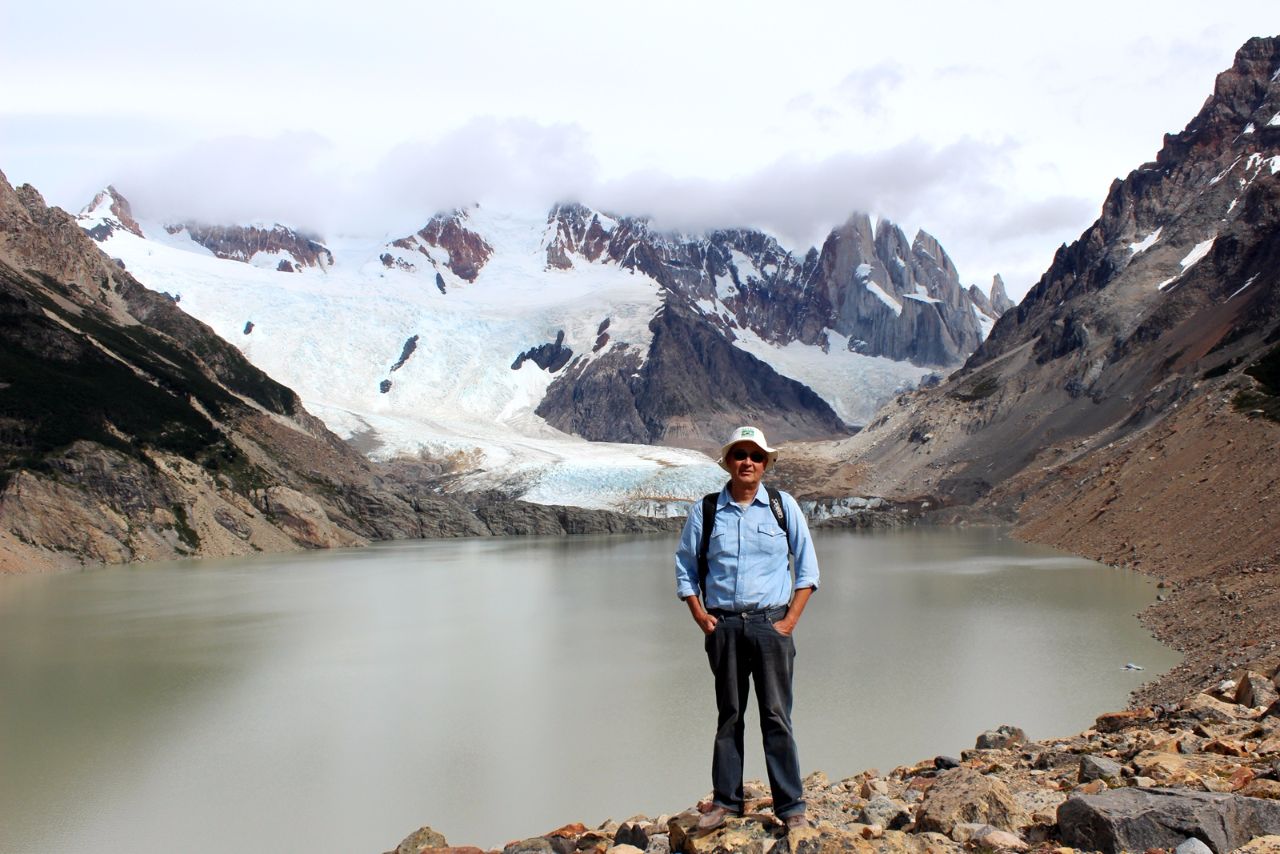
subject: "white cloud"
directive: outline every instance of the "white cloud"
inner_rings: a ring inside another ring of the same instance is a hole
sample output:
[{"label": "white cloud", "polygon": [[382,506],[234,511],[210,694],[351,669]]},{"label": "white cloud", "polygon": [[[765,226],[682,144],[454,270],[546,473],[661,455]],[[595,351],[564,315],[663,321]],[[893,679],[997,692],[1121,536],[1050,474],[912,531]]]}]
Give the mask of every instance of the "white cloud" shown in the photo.
[{"label": "white cloud", "polygon": [[560,0],[450,4],[371,0],[343,11],[276,0],[226,0],[214,10],[143,0],[122,8],[84,0],[13,6],[0,33],[0,75],[24,84],[0,88],[0,166],[14,182],[31,181],[54,203],[77,209],[99,186],[115,181],[142,207],[214,218],[284,219],[321,230],[384,221],[399,229],[438,209],[477,199],[520,204],[573,196],[623,212],[647,212],[674,226],[763,224],[800,243],[815,240],[855,209],[867,209],[938,236],[967,280],[985,283],[999,270],[1015,295],[1032,285],[1060,243],[1074,239],[1092,220],[1111,181],[1155,155],[1163,133],[1178,131],[1194,114],[1237,48],[1271,12],[1262,0],[1242,0],[1231,17],[1208,23],[1194,0],[1170,0],[1156,17],[1143,7],[1083,0],[1046,29],[1039,7],[992,2],[965,5],[925,0],[906,18],[896,8],[797,0],[785,10],[758,0],[697,3],[654,0],[640,16],[622,8]]}]

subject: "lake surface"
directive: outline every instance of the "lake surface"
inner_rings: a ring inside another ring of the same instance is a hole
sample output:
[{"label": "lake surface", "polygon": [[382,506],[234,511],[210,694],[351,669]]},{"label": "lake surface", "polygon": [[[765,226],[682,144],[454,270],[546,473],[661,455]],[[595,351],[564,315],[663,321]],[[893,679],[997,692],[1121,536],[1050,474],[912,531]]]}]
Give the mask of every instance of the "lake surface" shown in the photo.
[{"label": "lake surface", "polygon": [[[568,823],[680,811],[708,792],[715,708],[700,633],[673,592],[672,536],[484,539],[381,544],[367,549],[119,567],[45,577],[0,577],[0,851],[382,852],[424,823],[457,844],[498,845]],[[1008,722],[1034,738],[1073,733],[1127,702],[1128,692],[1177,663],[1177,655],[1153,641],[1133,616],[1156,592],[1141,576],[1003,538],[991,529],[923,529],[889,533],[815,532],[823,580],[797,631],[796,724],[803,773],[823,769],[832,779],[968,749],[979,732]],[[755,710],[748,722],[748,777],[764,777]]]}]

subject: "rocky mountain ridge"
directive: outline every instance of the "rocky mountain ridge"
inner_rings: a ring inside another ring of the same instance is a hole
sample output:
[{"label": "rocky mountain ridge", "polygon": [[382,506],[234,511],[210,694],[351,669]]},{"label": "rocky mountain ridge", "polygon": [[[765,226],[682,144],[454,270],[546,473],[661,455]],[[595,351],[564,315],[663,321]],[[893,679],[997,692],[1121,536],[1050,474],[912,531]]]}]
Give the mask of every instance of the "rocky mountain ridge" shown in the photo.
[{"label": "rocky mountain ridge", "polygon": [[1098,221],[1073,244],[1060,249],[1048,271],[1017,308],[1003,315],[988,337],[949,382],[899,401],[847,447],[889,492],[930,493],[952,504],[976,499],[1050,455],[1078,458],[1176,415],[1178,408],[1215,390],[1246,386],[1265,397],[1265,387],[1247,372],[1280,341],[1280,176],[1280,82],[1280,41],[1256,38],[1241,48],[1233,68],[1220,75],[1213,95],[1183,133],[1168,136],[1157,158],[1113,184]]},{"label": "rocky mountain ridge", "polygon": [[[545,366],[547,390],[531,411],[556,428],[596,441],[657,443],[702,449],[714,446],[726,415],[743,409],[768,413],[779,440],[846,436],[886,395],[928,373],[928,368],[955,366],[974,348],[998,315],[991,301],[976,288],[963,289],[954,266],[936,240],[922,231],[912,243],[890,222],[857,214],[830,235],[823,247],[796,257],[766,233],[739,229],[694,236],[658,232],[643,218],[611,216],[576,204],[554,206],[534,236],[544,261],[540,275],[551,288],[565,275],[598,276],[615,269],[653,283],[658,300],[645,328],[629,332],[604,311],[576,336],[569,324],[550,329],[505,356],[518,371],[526,364],[519,356],[551,348],[569,358]],[[437,215],[416,233],[387,242],[376,253],[377,274],[427,282],[446,299],[510,275],[512,246],[498,245],[475,208]],[[314,242],[285,241],[293,233],[278,225],[269,244],[258,231],[237,227],[187,226],[165,226],[168,235],[185,236],[225,258],[287,269],[328,271],[335,262],[327,247]],[[850,368],[843,379],[831,358],[776,364],[771,348],[811,349],[819,358],[837,350],[866,357],[877,381],[859,384]],[[108,214],[128,204],[112,189],[83,213],[85,227],[107,244],[124,229]],[[719,380],[727,366],[749,375],[750,400],[734,382],[727,390]],[[386,376],[376,384],[391,406],[409,378]],[[261,328],[261,320],[245,316],[236,329]],[[829,379],[807,390],[814,369]],[[178,289],[177,285],[155,282],[158,290]],[[1001,289],[995,303],[1008,302]]]},{"label": "rocky mountain ridge", "polygon": [[374,466],[307,413],[293,391],[269,378],[208,328],[179,309],[172,298],[145,288],[103,253],[68,214],[47,206],[33,187],[12,188],[0,174],[0,417],[0,572],[181,557],[247,554],[257,551],[356,545],[375,539],[434,536],[664,530],[670,523],[588,510],[529,505],[498,495],[438,496],[430,483],[443,472],[429,463],[394,474]]}]

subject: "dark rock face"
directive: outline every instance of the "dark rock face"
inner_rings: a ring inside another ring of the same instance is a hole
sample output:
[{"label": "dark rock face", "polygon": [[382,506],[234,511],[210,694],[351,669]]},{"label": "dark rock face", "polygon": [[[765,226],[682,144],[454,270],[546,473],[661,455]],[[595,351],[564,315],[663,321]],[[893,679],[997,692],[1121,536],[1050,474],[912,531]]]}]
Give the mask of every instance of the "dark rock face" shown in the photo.
[{"label": "dark rock face", "polygon": [[292,272],[298,267],[325,267],[333,265],[333,256],[327,248],[315,239],[278,224],[269,229],[252,226],[212,226],[189,222],[166,226],[166,231],[174,235],[185,230],[193,241],[210,250],[216,257],[245,262],[251,261],[256,254],[262,252],[289,256],[278,263],[277,270]]},{"label": "dark rock face", "polygon": [[646,359],[630,347],[618,347],[590,362],[571,362],[565,372],[553,382],[536,413],[557,428],[594,440],[701,447],[715,446],[728,421],[759,424],[769,435],[791,439],[840,437],[850,432],[825,402],[808,387],[781,376],[760,360],[734,347],[705,320],[671,299],[649,324],[653,337]]},{"label": "dark rock face", "polygon": [[519,370],[526,361],[532,361],[540,368],[550,373],[556,373],[567,365],[573,356],[573,351],[564,345],[564,331],[559,330],[555,342],[542,344],[531,348],[519,354],[511,365],[512,370]]},{"label": "dark rock face", "polygon": [[1143,851],[1153,848],[1173,849],[1188,838],[1198,838],[1217,854],[1226,854],[1258,836],[1280,833],[1280,802],[1230,794],[1168,789],[1123,788],[1094,795],[1075,795],[1059,807],[1057,816],[1061,840],[1079,848],[1117,854],[1122,851]]},{"label": "dark rock face", "polygon": [[[442,263],[460,278],[473,283],[484,265],[492,255],[493,250],[483,238],[466,227],[466,215],[462,210],[447,214],[440,214],[432,218],[429,223],[413,235],[393,241],[392,246],[401,249],[422,254],[433,267],[439,267],[441,254],[448,257]],[[413,270],[413,264],[399,259],[397,266]],[[444,293],[444,279],[437,273],[437,287]],[[392,255],[383,255],[383,265],[390,267]],[[432,254],[432,248],[443,251]]]},{"label": "dark rock face", "polygon": [[812,248],[803,258],[794,256],[766,234],[747,230],[723,230],[696,237],[658,233],[643,219],[610,217],[575,204],[561,204],[552,209],[548,222],[554,232],[547,248],[547,267],[566,269],[576,256],[591,262],[607,261],[645,273],[691,308],[717,300],[725,311],[706,317],[732,339],[734,329],[750,329],[766,341],[829,346],[828,331],[850,338],[849,347],[863,353],[944,366],[958,364],[981,341],[981,328],[973,312],[984,310],[960,284],[954,265],[936,240],[922,231],[910,244],[900,229],[885,219],[873,229],[869,217],[857,214],[830,234],[820,251]]},{"label": "dark rock face", "polygon": [[389,370],[394,372],[403,366],[416,350],[419,338],[416,334],[406,340],[402,348],[401,354],[398,360]]}]

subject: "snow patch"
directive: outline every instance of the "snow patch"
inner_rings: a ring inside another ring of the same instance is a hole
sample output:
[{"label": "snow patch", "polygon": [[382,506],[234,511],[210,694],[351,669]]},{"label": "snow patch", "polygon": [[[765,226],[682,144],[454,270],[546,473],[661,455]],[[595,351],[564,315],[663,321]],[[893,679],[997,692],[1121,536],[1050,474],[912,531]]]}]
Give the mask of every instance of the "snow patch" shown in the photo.
[{"label": "snow patch", "polygon": [[731,258],[731,262],[738,272],[739,280],[745,280],[750,278],[763,279],[762,273],[756,266],[754,262],[750,257],[736,249],[730,250]]},{"label": "snow patch", "polygon": [[1144,252],[1156,243],[1160,238],[1162,231],[1162,227],[1160,227],[1139,242],[1128,244],[1132,254],[1136,255]]},{"label": "snow patch", "polygon": [[873,267],[869,264],[864,262],[864,263],[859,264],[855,270],[855,277],[862,279],[866,279],[870,277]]},{"label": "snow patch", "polygon": [[975,305],[970,302],[970,308],[980,328],[981,339],[985,341],[994,327],[996,321],[992,318],[984,313]]},{"label": "snow patch", "polygon": [[1218,183],[1228,175],[1235,166],[1239,163],[1240,159],[1238,156],[1232,164],[1208,181],[1210,186],[1216,185]]},{"label": "snow patch", "polygon": [[866,289],[876,296],[888,307],[893,311],[896,316],[901,316],[902,310],[902,305],[873,281],[867,281],[865,284]]},{"label": "snow patch", "polygon": [[1242,132],[1242,135],[1246,135],[1251,134],[1255,132],[1255,125],[1251,122],[1246,125],[1246,126]]},{"label": "snow patch", "polygon": [[928,303],[941,304],[942,300],[918,293],[903,294],[904,298],[928,304]]},{"label": "snow patch", "polygon": [[1216,236],[1196,245],[1180,262],[1183,274],[1190,267],[1206,256],[1212,248],[1216,240]]},{"label": "snow patch", "polygon": [[1268,122],[1268,126],[1280,126],[1280,113],[1276,113]]},{"label": "snow patch", "polygon": [[1256,274],[1247,280],[1243,286],[1229,296],[1226,301],[1229,301],[1252,285],[1259,275]]},{"label": "snow patch", "polygon": [[914,388],[931,370],[891,359],[860,354],[849,349],[850,339],[828,330],[828,350],[794,341],[783,347],[764,341],[750,329],[743,329],[734,345],[771,365],[778,373],[807,385],[829,403],[840,418],[850,424],[867,424],[879,407],[904,391]]},{"label": "snow patch", "polygon": [[1178,277],[1172,277],[1163,281],[1157,285],[1157,291],[1164,291],[1168,286],[1177,281]]}]

